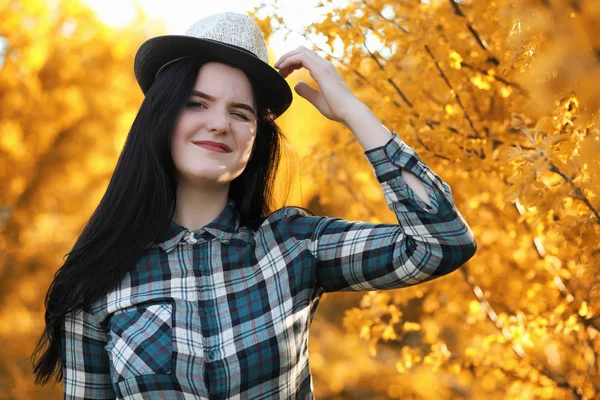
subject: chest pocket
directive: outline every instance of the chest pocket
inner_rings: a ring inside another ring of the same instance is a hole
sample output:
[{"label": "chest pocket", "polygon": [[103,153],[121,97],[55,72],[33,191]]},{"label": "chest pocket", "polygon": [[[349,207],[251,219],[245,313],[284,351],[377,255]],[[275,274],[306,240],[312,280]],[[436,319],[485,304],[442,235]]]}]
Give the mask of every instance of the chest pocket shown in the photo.
[{"label": "chest pocket", "polygon": [[114,383],[137,376],[151,374],[167,374],[171,372],[172,347],[172,304],[151,304],[141,306],[114,314],[111,319],[109,329],[110,339],[105,349],[108,353],[111,360],[111,375]]}]

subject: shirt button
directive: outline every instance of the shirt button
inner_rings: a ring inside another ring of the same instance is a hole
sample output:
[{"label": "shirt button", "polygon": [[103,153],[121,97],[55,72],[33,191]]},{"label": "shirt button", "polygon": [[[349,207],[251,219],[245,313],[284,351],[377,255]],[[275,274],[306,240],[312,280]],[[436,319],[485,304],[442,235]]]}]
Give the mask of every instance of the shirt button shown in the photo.
[{"label": "shirt button", "polygon": [[197,240],[199,240],[201,238],[201,234],[199,233],[194,233],[193,237]]},{"label": "shirt button", "polygon": [[204,307],[204,311],[205,315],[212,315],[213,311],[212,309],[208,307]]},{"label": "shirt button", "polygon": [[208,358],[211,360],[213,360],[217,358],[217,351],[213,350],[212,350],[208,353]]},{"label": "shirt button", "polygon": [[198,268],[201,273],[205,273],[207,270],[207,266],[203,264],[200,264],[199,263]]}]

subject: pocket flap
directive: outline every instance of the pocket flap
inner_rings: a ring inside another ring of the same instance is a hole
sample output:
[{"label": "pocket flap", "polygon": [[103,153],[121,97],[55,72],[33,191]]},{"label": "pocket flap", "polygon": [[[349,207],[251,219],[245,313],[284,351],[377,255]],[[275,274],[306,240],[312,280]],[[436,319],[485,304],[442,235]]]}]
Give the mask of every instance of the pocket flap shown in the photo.
[{"label": "pocket flap", "polygon": [[113,383],[137,376],[149,374],[167,374],[171,372],[172,347],[172,304],[164,304],[139,305],[134,309],[118,312],[113,315],[110,322],[110,341],[106,349],[109,353],[113,371]]}]

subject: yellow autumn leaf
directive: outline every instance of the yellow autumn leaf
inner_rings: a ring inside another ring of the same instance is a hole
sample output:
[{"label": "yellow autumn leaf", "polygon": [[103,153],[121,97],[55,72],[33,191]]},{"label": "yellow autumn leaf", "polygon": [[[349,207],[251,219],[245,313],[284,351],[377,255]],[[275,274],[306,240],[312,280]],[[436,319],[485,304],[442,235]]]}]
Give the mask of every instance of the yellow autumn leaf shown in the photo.
[{"label": "yellow autumn leaf", "polygon": [[411,322],[405,322],[403,325],[403,330],[407,332],[411,332],[418,331],[421,329],[421,325],[419,323]]},{"label": "yellow autumn leaf", "polygon": [[491,87],[490,83],[483,79],[481,74],[480,76],[480,74],[471,77],[470,81],[478,88],[484,90],[489,90]]},{"label": "yellow autumn leaf", "polygon": [[588,306],[586,301],[583,301],[580,306],[578,313],[581,317],[587,317],[588,313],[589,313]]},{"label": "yellow autumn leaf", "polygon": [[449,63],[450,67],[459,70],[462,68],[461,64],[463,60],[463,59],[456,51],[452,51],[450,54],[449,59],[450,59]]},{"label": "yellow autumn leaf", "polygon": [[396,333],[393,327],[394,326],[388,325],[384,330],[382,334],[382,339],[387,340],[395,340],[397,337]]},{"label": "yellow autumn leaf", "polygon": [[499,88],[500,92],[500,96],[503,98],[507,98],[513,93],[513,89],[511,87],[507,86],[503,86]]}]

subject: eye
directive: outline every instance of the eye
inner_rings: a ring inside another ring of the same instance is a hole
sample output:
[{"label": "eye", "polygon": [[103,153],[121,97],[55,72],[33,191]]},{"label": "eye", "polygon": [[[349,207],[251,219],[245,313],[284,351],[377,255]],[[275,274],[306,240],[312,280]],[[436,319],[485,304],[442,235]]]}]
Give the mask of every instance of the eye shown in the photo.
[{"label": "eye", "polygon": [[188,107],[195,108],[206,107],[204,103],[196,102],[188,102],[187,105]]},{"label": "eye", "polygon": [[250,119],[244,114],[240,113],[231,113],[234,115],[238,116],[243,119],[247,121]]}]

